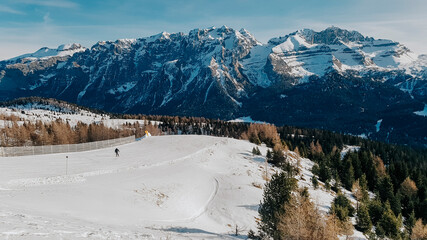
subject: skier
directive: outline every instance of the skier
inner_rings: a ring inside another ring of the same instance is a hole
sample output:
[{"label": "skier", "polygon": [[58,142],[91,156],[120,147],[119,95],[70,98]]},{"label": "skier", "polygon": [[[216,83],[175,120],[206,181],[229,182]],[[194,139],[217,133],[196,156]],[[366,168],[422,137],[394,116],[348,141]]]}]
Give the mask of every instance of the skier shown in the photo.
[{"label": "skier", "polygon": [[118,148],[117,148],[114,150],[116,154],[116,157],[119,157],[119,152],[120,152]]}]

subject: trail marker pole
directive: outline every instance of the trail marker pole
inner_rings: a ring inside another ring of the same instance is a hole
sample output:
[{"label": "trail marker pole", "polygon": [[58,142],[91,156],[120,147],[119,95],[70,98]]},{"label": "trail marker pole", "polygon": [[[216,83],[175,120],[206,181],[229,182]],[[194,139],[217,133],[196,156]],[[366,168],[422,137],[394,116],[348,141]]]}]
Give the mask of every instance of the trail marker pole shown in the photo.
[{"label": "trail marker pole", "polygon": [[68,156],[66,156],[66,175],[68,175]]}]

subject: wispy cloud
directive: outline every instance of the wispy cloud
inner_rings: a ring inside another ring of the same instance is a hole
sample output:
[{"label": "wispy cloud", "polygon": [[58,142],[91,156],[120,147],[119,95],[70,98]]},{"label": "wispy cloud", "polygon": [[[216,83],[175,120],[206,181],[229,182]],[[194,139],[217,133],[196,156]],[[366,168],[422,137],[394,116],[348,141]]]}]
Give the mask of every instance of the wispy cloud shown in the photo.
[{"label": "wispy cloud", "polygon": [[48,24],[52,22],[50,21],[52,21],[50,17],[50,13],[49,12],[47,13],[43,16],[43,22],[44,24]]},{"label": "wispy cloud", "polygon": [[27,4],[49,7],[68,8],[74,8],[78,7],[78,4],[74,2],[67,0],[17,0],[16,3],[20,3]]},{"label": "wispy cloud", "polygon": [[17,14],[24,14],[23,12],[16,10],[8,6],[0,5],[0,12],[8,13]]}]

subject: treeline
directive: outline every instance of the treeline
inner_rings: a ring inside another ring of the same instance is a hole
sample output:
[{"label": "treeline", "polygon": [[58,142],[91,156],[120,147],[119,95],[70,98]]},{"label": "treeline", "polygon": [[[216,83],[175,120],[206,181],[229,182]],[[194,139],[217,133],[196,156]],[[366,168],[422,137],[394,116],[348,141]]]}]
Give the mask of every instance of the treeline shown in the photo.
[{"label": "treeline", "polygon": [[3,119],[9,119],[4,123],[4,127],[0,129],[0,146],[4,147],[25,146],[57,145],[62,144],[72,144],[99,141],[129,136],[134,135],[138,138],[143,136],[146,130],[150,132],[153,135],[159,135],[160,133],[158,126],[153,124],[149,121],[145,121],[145,124],[140,124],[136,122],[132,124],[128,123],[116,128],[113,128],[106,126],[102,123],[95,123],[87,124],[79,122],[72,128],[68,122],[59,119],[51,122],[46,122],[38,121],[34,123],[27,121],[18,121],[13,117],[3,117]]},{"label": "treeline", "polygon": [[240,139],[247,139],[247,133],[249,126],[247,123],[231,122],[220,120],[210,119],[202,117],[191,117],[173,116],[151,115],[144,115],[140,114],[136,115],[124,114],[113,114],[109,116],[116,119],[125,119],[146,120],[159,122],[159,128],[161,132],[168,135],[187,134],[205,135],[225,137]]},{"label": "treeline", "polygon": [[37,105],[40,109],[44,109],[48,110],[53,108],[59,112],[78,113],[82,110],[101,115],[109,115],[109,113],[101,110],[89,108],[57,99],[33,96],[31,97],[27,97],[19,98],[12,100],[8,101],[0,102],[0,107],[4,107],[13,108],[16,106]]}]

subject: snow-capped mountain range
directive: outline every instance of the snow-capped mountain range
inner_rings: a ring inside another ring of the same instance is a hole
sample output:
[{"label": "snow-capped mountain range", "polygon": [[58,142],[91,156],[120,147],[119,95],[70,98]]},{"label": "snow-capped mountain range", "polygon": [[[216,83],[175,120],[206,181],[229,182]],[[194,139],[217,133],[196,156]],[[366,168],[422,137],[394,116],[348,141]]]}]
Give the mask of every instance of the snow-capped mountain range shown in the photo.
[{"label": "snow-capped mountain range", "polygon": [[78,52],[83,52],[87,49],[79,44],[74,43],[72,44],[65,44],[61,45],[56,49],[52,49],[45,47],[44,47],[33,53],[27,54],[22,55],[8,60],[10,62],[25,62],[29,61],[30,62],[40,60],[46,60],[53,57],[69,57]]},{"label": "snow-capped mountain range", "polygon": [[[117,112],[201,116],[226,119],[250,116],[255,120],[267,121],[272,123],[324,128],[356,134],[361,134],[399,143],[402,135],[411,136],[406,140],[426,144],[426,118],[413,113],[423,110],[427,99],[426,55],[417,55],[401,44],[390,40],[376,39],[364,36],[358,32],[331,27],[319,32],[308,29],[300,30],[282,37],[274,38],[263,44],[244,28],[239,31],[225,26],[219,28],[196,29],[187,33],[162,33],[146,38],[111,41],[102,41],[87,49],[78,44],[63,45],[56,49],[43,48],[36,52],[0,62],[0,90],[3,100],[26,96],[52,97],[87,106]],[[381,129],[376,132],[376,123],[383,118]]]}]

